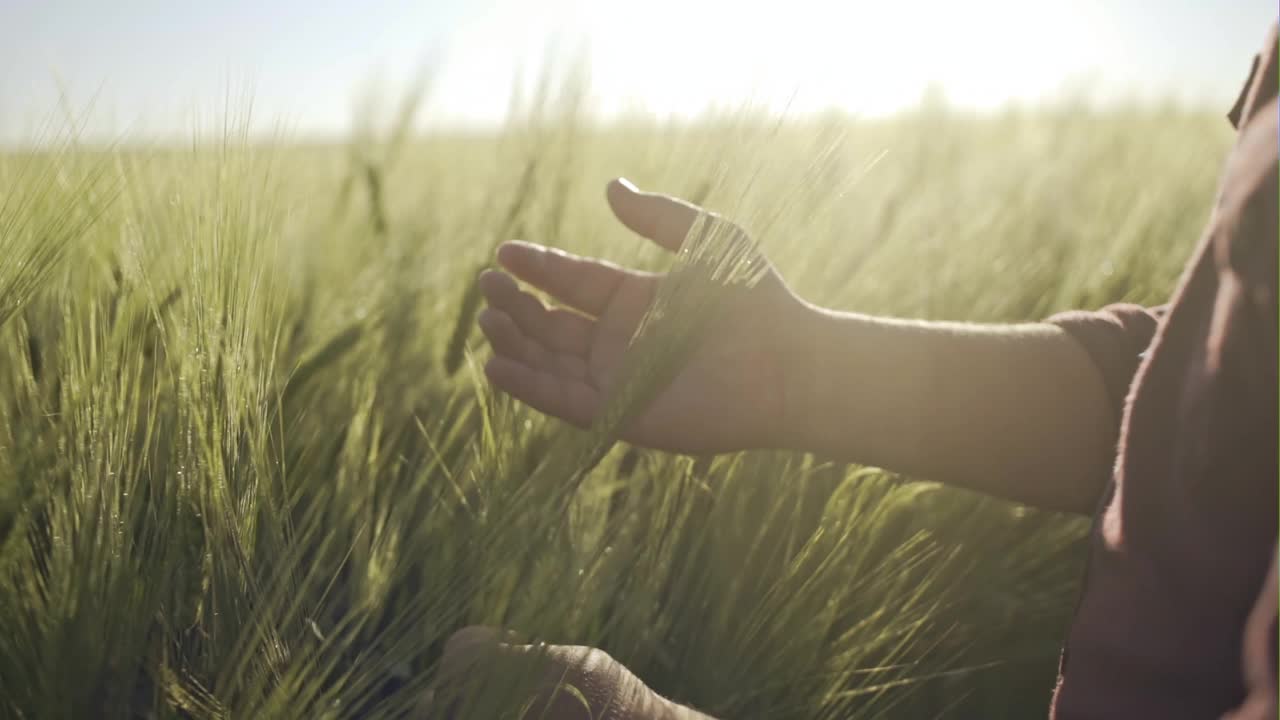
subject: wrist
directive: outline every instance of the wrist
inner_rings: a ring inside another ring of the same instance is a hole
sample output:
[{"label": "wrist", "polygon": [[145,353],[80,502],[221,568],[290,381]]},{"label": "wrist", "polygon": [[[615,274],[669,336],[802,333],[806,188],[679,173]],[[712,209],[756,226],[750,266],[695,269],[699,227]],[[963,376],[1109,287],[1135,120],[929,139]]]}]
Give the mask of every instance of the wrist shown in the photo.
[{"label": "wrist", "polygon": [[822,405],[818,397],[821,392],[831,392],[824,368],[828,364],[823,359],[825,338],[829,338],[831,320],[829,311],[800,300],[796,311],[788,322],[780,323],[777,344],[779,351],[779,370],[777,384],[778,410],[770,443],[773,449],[798,450],[811,450],[813,429],[820,422],[816,415]]}]

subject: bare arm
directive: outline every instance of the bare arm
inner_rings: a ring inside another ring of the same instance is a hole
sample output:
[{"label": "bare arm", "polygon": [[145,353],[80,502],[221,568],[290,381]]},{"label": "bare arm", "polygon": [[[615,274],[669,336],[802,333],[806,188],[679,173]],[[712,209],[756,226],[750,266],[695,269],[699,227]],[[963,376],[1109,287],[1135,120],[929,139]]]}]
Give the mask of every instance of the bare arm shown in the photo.
[{"label": "bare arm", "polygon": [[[629,443],[689,453],[714,453],[761,447],[797,449],[937,480],[1048,507],[1086,512],[1092,509],[1114,456],[1118,424],[1102,377],[1080,344],[1052,324],[978,325],[894,320],[821,309],[799,299],[776,272],[771,272],[713,326],[680,373],[624,434]],[[489,272],[480,281],[490,306],[479,319],[496,352],[485,370],[495,385],[537,409],[582,426],[591,423],[615,378],[630,337],[652,301],[661,277],[525,243],[506,243],[498,260],[511,275],[542,290],[569,308],[548,308],[503,272]],[[608,200],[622,223],[670,250],[678,248],[699,210],[687,203],[616,182],[609,186]]]},{"label": "bare arm", "polygon": [[1045,507],[1091,512],[1114,457],[1117,428],[1101,376],[1082,347],[1064,331],[1052,324],[990,325],[905,321],[830,311],[810,306],[793,327],[784,381],[784,410],[777,444],[834,458],[879,466]]}]

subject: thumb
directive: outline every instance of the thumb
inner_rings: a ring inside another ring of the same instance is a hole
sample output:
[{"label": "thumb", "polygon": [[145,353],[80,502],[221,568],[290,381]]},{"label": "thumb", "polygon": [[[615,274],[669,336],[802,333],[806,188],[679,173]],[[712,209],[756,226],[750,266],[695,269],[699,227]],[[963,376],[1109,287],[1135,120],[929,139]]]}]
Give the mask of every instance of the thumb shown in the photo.
[{"label": "thumb", "polygon": [[606,197],[616,217],[631,230],[671,251],[678,251],[698,215],[707,211],[691,203],[663,194],[642,192],[633,184],[624,178],[618,178],[609,183],[606,190]]}]

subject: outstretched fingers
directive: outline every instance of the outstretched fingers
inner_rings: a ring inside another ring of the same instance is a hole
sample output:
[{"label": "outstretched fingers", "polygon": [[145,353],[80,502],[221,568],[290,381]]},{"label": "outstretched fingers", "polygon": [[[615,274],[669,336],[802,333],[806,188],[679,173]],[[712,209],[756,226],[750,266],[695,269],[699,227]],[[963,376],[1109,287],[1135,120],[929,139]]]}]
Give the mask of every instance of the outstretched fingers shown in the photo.
[{"label": "outstretched fingers", "polygon": [[604,313],[615,293],[629,275],[641,275],[602,260],[580,257],[560,250],[522,241],[508,241],[499,247],[497,258],[499,264],[519,279],[546,292],[561,303],[593,316],[598,316]]},{"label": "outstretched fingers", "polygon": [[497,387],[509,395],[541,412],[558,417],[576,426],[587,427],[595,418],[602,402],[600,392],[584,380],[576,380],[557,375],[542,369],[535,368],[501,354],[492,357],[485,366],[486,377]]},{"label": "outstretched fingers", "polygon": [[561,308],[547,309],[537,297],[521,290],[509,276],[499,271],[487,271],[481,274],[479,281],[481,291],[489,305],[510,317],[523,334],[551,351],[585,358],[589,350],[595,328],[595,320]]},{"label": "outstretched fingers", "polygon": [[571,380],[586,381],[588,377],[585,354],[555,352],[524,333],[510,315],[495,308],[486,308],[479,316],[478,323],[495,352],[534,368]]}]

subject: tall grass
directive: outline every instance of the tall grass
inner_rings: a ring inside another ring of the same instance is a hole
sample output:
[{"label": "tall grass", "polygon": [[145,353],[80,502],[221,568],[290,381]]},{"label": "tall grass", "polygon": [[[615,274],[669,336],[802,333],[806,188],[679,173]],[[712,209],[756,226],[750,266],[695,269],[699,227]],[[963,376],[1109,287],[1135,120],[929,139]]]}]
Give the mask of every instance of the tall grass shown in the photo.
[{"label": "tall grass", "polygon": [[[0,321],[0,588],[0,715],[8,717],[421,717],[444,637],[470,622],[512,627],[536,639],[601,645],[661,692],[727,718],[1024,717],[1044,712],[1080,566],[1084,523],[881,472],[791,453],[757,452],[699,460],[612,446],[613,432],[678,363],[717,302],[709,254],[679,258],[664,302],[706,310],[654,323],[638,342],[635,368],[606,423],[589,433],[569,429],[491,393],[479,375],[473,280],[499,240],[517,235],[652,268],[670,263],[610,221],[600,192],[614,173],[737,216],[801,293],[818,302],[867,311],[950,319],[1023,320],[1114,300],[1159,301],[1168,291],[1205,215],[1227,134],[1217,117],[1132,111],[1094,115],[1069,108],[979,118],[931,111],[875,122],[834,117],[782,125],[744,114],[686,126],[587,127],[553,114],[526,117],[502,137],[390,135],[395,156],[330,147],[263,146],[234,140],[185,148],[0,157]],[[495,692],[471,716],[503,716]]]}]

